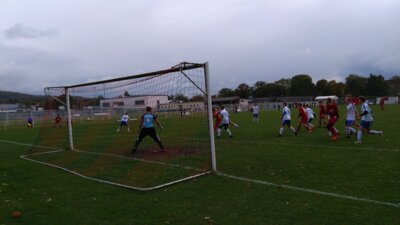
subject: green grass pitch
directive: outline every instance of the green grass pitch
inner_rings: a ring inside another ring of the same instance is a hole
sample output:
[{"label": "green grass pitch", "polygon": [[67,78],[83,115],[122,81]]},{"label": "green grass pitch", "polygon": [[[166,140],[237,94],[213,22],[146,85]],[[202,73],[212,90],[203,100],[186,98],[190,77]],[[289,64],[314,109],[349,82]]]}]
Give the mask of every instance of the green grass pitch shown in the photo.
[{"label": "green grass pitch", "polygon": [[[355,138],[348,139],[344,137],[344,107],[340,106],[342,114],[337,126],[342,134],[339,140],[335,142],[329,141],[326,129],[317,128],[310,134],[303,129],[297,137],[287,129],[282,137],[277,136],[280,123],[280,111],[261,111],[260,123],[253,123],[250,113],[231,114],[232,120],[239,124],[240,128],[230,127],[234,137],[230,139],[223,131],[221,138],[216,140],[217,170],[223,173],[240,179],[213,174],[150,192],[140,192],[87,180],[59,170],[21,159],[20,155],[26,154],[32,147],[20,143],[38,143],[38,128],[12,127],[0,130],[0,176],[0,224],[185,224],[189,225],[202,224],[400,224],[400,195],[400,120],[398,114],[400,109],[398,105],[387,105],[383,111],[373,105],[375,121],[373,127],[384,131],[384,136],[364,135],[362,145],[354,145]],[[179,122],[164,120],[165,130],[159,133],[166,146],[174,137],[169,131],[180,127],[174,124],[184,121],[180,119]],[[132,134],[120,133],[128,137],[122,145],[127,151],[135,136]],[[118,172],[123,169],[108,169],[104,177],[118,177]],[[178,163],[192,165],[190,159],[180,156]],[[199,139],[207,139],[203,132],[190,134]],[[11,215],[14,210],[22,212],[21,217],[14,219]],[[99,131],[115,134],[115,123],[112,128]],[[85,140],[77,144],[84,150],[94,145],[85,146]],[[292,121],[295,125],[297,112],[292,109]],[[143,144],[143,149],[153,145],[150,141]],[[188,130],[182,129],[182,135]],[[203,157],[200,153],[194,157]],[[91,151],[101,148],[100,145]]]}]

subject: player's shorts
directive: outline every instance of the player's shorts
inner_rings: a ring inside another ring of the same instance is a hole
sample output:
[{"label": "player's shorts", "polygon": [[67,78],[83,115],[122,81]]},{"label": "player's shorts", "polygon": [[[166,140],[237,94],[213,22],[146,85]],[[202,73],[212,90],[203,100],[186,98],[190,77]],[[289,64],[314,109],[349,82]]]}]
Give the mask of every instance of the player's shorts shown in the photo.
[{"label": "player's shorts", "polygon": [[346,126],[352,126],[353,125],[355,121],[353,120],[346,120],[345,123]]},{"label": "player's shorts", "polygon": [[362,127],[366,129],[370,129],[370,128],[372,125],[372,121],[368,122],[368,121],[361,120],[360,125]]},{"label": "player's shorts", "polygon": [[219,126],[219,130],[220,129],[224,128],[225,130],[228,129],[229,124],[220,124]]},{"label": "player's shorts", "polygon": [[214,125],[214,129],[217,129],[220,125],[219,121],[218,123],[215,123]]},{"label": "player's shorts", "polygon": [[307,123],[311,123],[312,122],[314,118],[309,118],[307,122]]},{"label": "player's shorts", "polygon": [[338,118],[336,117],[330,117],[328,123],[331,124],[335,124],[337,122]]},{"label": "player's shorts", "polygon": [[151,128],[141,128],[139,135],[137,139],[137,140],[141,142],[142,141],[144,137],[149,136],[155,141],[158,142],[160,141],[160,138],[157,136],[156,131],[154,127],[149,127]]},{"label": "player's shorts", "polygon": [[308,118],[306,117],[301,117],[301,123],[306,124],[308,123]]},{"label": "player's shorts", "polygon": [[323,119],[327,116],[325,114],[319,114],[319,118]]},{"label": "player's shorts", "polygon": [[291,124],[291,120],[283,120],[282,123],[283,126],[287,125],[288,126],[292,125]]},{"label": "player's shorts", "polygon": [[253,114],[253,118],[259,118],[259,114]]},{"label": "player's shorts", "polygon": [[128,122],[126,121],[121,121],[120,126],[128,126]]}]

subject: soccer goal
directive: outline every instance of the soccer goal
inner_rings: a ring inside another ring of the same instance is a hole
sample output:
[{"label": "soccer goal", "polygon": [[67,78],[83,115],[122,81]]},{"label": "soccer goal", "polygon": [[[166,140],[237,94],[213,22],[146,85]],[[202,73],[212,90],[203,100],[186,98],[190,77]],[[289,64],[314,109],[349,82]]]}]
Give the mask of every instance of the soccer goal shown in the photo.
[{"label": "soccer goal", "polygon": [[[60,87],[47,87],[44,92],[48,96],[45,106],[45,112],[36,144],[24,158],[61,169],[86,178],[138,190],[151,190],[207,174],[216,169],[211,109],[211,98],[209,89],[208,64],[201,64],[184,62],[168,69],[107,80]],[[139,136],[144,138],[137,142]]]}]

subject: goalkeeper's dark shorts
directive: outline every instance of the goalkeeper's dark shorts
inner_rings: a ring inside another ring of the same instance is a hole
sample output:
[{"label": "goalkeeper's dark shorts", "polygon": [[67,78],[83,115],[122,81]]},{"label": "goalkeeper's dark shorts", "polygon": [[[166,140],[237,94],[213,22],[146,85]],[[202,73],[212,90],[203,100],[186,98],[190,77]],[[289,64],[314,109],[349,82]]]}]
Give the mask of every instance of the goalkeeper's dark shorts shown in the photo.
[{"label": "goalkeeper's dark shorts", "polygon": [[139,135],[137,139],[140,143],[142,141],[144,137],[149,136],[156,142],[159,142],[160,140],[156,133],[156,131],[154,127],[150,128],[141,128]]}]

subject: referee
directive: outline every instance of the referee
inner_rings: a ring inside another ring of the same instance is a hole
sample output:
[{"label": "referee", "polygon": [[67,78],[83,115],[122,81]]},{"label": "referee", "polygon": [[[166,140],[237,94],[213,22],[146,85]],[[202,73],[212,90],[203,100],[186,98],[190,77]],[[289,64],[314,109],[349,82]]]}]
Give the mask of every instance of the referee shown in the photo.
[{"label": "referee", "polygon": [[147,108],[146,106],[146,113],[143,114],[141,118],[141,122],[139,126],[138,131],[139,134],[136,140],[135,145],[131,152],[133,154],[136,152],[138,147],[140,143],[143,139],[145,137],[148,135],[158,144],[163,152],[165,151],[161,141],[159,137],[157,136],[156,131],[154,125],[154,121],[162,130],[163,128],[156,115],[152,113],[152,108],[148,106]]}]

